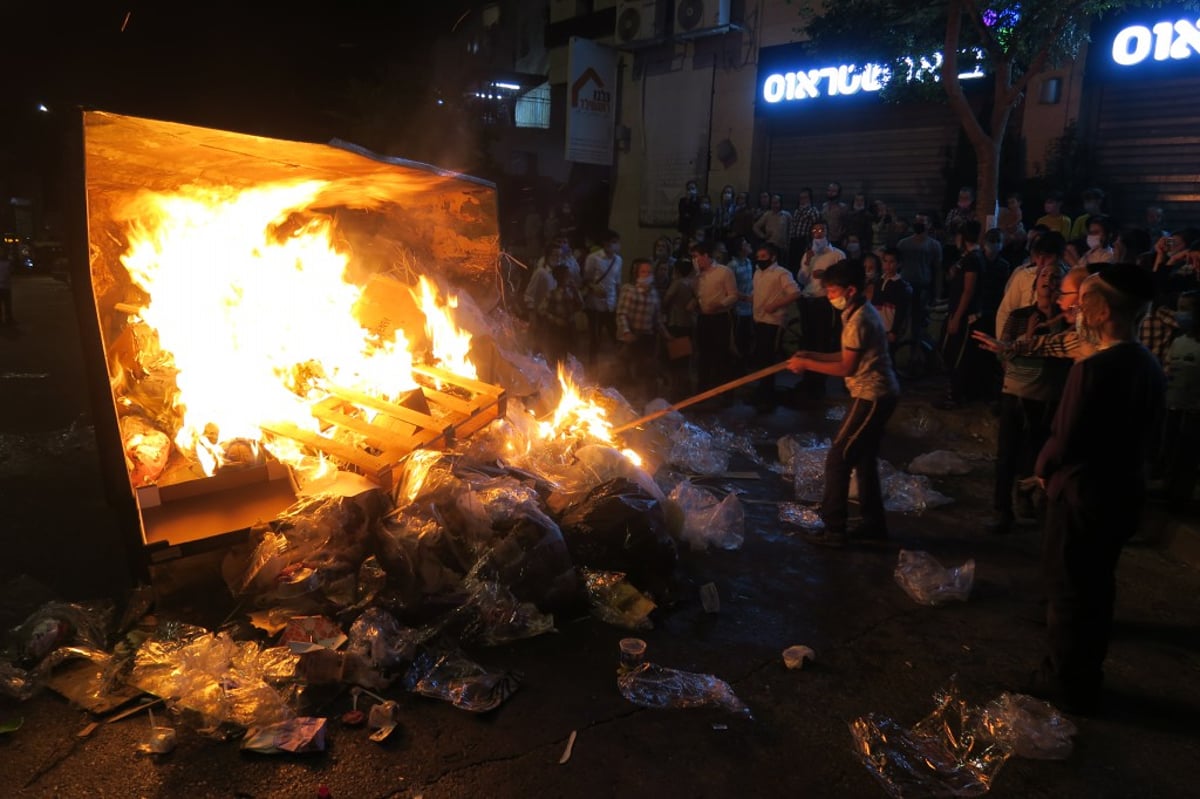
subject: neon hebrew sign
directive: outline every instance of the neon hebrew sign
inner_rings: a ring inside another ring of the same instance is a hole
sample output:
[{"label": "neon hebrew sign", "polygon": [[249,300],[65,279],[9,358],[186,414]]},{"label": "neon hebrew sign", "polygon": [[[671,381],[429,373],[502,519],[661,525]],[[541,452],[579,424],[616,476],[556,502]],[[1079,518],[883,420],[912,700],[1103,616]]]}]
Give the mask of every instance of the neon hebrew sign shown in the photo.
[{"label": "neon hebrew sign", "polygon": [[[826,96],[846,96],[880,91],[892,78],[891,68],[879,64],[869,63],[861,66],[853,64],[775,72],[764,76],[761,85],[761,97],[768,104],[774,104],[811,100]],[[943,59],[941,52],[928,57],[903,59],[908,68],[907,80],[923,75],[936,76],[940,73]],[[973,79],[985,76],[980,65],[972,71],[959,74],[960,79]],[[972,55],[982,59],[982,52],[976,51]]]},{"label": "neon hebrew sign", "polygon": [[1161,21],[1150,27],[1135,25],[1120,30],[1113,39],[1111,52],[1112,60],[1119,66],[1136,66],[1149,58],[1155,61],[1184,60],[1200,54],[1200,20],[1185,20],[1172,21]]}]

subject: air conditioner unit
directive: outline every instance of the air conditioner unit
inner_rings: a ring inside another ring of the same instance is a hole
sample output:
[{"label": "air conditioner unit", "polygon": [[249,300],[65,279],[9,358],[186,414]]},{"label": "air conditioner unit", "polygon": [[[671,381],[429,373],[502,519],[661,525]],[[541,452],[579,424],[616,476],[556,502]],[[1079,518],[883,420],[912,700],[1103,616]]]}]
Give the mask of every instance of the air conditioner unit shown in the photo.
[{"label": "air conditioner unit", "polygon": [[667,0],[620,0],[617,5],[615,37],[617,47],[652,43],[665,39],[669,17]]},{"label": "air conditioner unit", "polygon": [[676,5],[675,28],[677,35],[681,38],[686,38],[725,32],[731,26],[731,0],[678,0]]}]

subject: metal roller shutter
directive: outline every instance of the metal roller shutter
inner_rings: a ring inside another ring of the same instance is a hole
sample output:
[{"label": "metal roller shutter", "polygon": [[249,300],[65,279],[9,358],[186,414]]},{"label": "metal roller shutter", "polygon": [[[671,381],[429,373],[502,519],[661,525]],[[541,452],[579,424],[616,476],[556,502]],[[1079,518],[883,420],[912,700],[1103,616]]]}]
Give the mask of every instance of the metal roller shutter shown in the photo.
[{"label": "metal roller shutter", "polygon": [[1146,82],[1116,82],[1101,86],[1096,127],[1092,134],[1097,171],[1101,184],[1110,195],[1110,207],[1117,219],[1127,224],[1141,224],[1145,206],[1156,204],[1164,207],[1168,227],[1195,223],[1200,217],[1200,105],[1200,75]]},{"label": "metal roller shutter", "polygon": [[937,126],[832,133],[781,135],[772,136],[769,147],[766,181],[770,191],[785,194],[785,204],[794,203],[797,191],[806,185],[813,188],[816,202],[823,201],[825,184],[837,180],[843,187],[843,199],[849,201],[853,192],[864,191],[869,200],[881,199],[901,216],[910,219],[915,211],[929,209],[943,211],[947,170],[953,162],[954,148],[958,135],[957,120],[947,119]]}]

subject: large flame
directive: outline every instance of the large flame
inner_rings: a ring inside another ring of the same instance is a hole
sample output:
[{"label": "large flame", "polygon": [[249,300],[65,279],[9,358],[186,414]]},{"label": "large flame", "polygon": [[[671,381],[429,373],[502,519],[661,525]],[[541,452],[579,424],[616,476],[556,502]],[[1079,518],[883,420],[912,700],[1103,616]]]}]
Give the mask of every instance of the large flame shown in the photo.
[{"label": "large flame", "polygon": [[[434,358],[442,368],[463,377],[474,379],[478,377],[475,367],[468,358],[472,335],[459,329],[438,301],[436,286],[423,275],[419,277],[418,290],[411,293],[426,317],[426,332],[430,339]],[[458,305],[458,297],[452,294],[447,297],[445,307],[456,309]]]},{"label": "large flame", "polygon": [[604,408],[592,402],[586,401],[560,362],[557,373],[562,392],[560,401],[551,419],[540,422],[538,428],[539,435],[544,439],[589,438],[610,445],[614,443],[611,423]]},{"label": "large flame", "polygon": [[[402,331],[396,328],[395,340],[383,340],[361,326],[352,312],[363,290],[344,279],[349,256],[333,245],[329,217],[305,213],[325,185],[323,181],[306,181],[240,190],[190,187],[171,194],[143,192],[126,211],[131,219],[128,250],[121,258],[132,279],[150,297],[139,316],[157,331],[161,347],[173,356],[183,425],[174,439],[179,449],[199,459],[208,474],[219,464],[216,443],[239,439],[262,440],[260,425],[284,421],[317,433],[311,403],[326,396],[323,387],[333,384],[389,399],[417,386],[412,377],[412,358]],[[424,305],[437,356],[445,367],[474,378],[475,370],[465,358],[468,342],[446,344],[445,330],[456,331],[446,314],[432,299]],[[299,456],[299,448],[280,442],[271,452],[288,463]]]}]

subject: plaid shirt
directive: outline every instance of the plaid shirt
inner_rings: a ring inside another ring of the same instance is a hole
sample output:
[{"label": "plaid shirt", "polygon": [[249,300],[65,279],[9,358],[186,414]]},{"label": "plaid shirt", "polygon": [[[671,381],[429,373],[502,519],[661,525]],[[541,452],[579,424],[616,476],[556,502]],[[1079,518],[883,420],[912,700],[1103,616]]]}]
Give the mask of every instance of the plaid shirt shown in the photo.
[{"label": "plaid shirt", "polygon": [[583,308],[583,303],[578,290],[570,282],[555,287],[545,294],[538,308],[539,314],[550,323],[560,326],[565,326],[569,324],[575,314]]},{"label": "plaid shirt", "polygon": [[618,335],[624,335],[631,332],[638,334],[655,334],[660,326],[660,302],[657,292],[652,288],[646,291],[641,291],[634,285],[626,284],[622,289],[616,310]]},{"label": "plaid shirt", "polygon": [[821,220],[820,210],[815,206],[810,205],[802,208],[798,207],[792,214],[789,233],[790,239],[807,238],[810,234],[812,225]]},{"label": "plaid shirt", "polygon": [[1152,313],[1146,316],[1141,323],[1139,331],[1139,337],[1141,341],[1159,361],[1160,365],[1166,365],[1168,351],[1173,341],[1182,331],[1175,321],[1174,313],[1169,307],[1161,306]]}]

